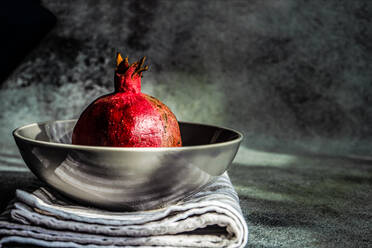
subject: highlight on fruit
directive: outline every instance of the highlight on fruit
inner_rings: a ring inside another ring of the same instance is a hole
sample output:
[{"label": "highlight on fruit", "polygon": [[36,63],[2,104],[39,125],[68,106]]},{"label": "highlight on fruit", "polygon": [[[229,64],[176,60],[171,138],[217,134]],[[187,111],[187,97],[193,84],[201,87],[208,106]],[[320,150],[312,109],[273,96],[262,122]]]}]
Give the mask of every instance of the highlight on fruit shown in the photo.
[{"label": "highlight on fruit", "polygon": [[137,61],[130,64],[128,57],[123,58],[119,52],[116,57],[116,65],[114,77],[114,92],[100,97],[94,101],[83,111],[74,128],[72,136],[72,143],[79,145],[101,146],[124,147],[177,147],[182,146],[181,136],[178,122],[175,116],[169,108],[159,100],[141,92],[141,81],[143,74],[149,67],[145,64],[146,56]]}]

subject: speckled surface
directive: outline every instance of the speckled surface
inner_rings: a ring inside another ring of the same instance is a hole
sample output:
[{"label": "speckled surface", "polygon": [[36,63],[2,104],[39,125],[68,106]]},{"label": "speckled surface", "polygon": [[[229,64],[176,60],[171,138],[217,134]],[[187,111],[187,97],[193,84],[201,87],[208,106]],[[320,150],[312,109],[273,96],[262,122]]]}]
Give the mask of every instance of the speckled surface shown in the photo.
[{"label": "speckled surface", "polygon": [[[245,139],[236,159],[237,166],[232,168],[230,174],[242,198],[242,203],[251,231],[250,237],[251,247],[367,247],[372,245],[367,233],[371,230],[371,197],[372,97],[372,2],[367,0],[322,0],[208,1],[81,1],[56,2],[43,0],[43,4],[57,16],[59,22],[55,28],[0,87],[0,125],[1,167],[17,172],[22,165],[11,136],[11,130],[23,124],[53,119],[68,119],[77,117],[85,106],[95,98],[112,90],[115,51],[119,50],[136,59],[144,55],[149,57],[150,70],[143,75],[143,91],[160,99],[169,106],[180,120],[199,122],[228,126],[244,132]],[[329,158],[298,155],[310,152],[338,156]],[[357,155],[364,159],[351,160],[350,156]],[[5,185],[7,178],[0,181]]]},{"label": "speckled surface", "polygon": [[[242,209],[249,228],[249,248],[297,247],[312,248],[316,247],[323,248],[335,247],[362,248],[372,247],[372,240],[370,235],[372,228],[372,198],[372,159],[363,159],[320,156],[290,155],[256,152],[251,151],[251,155],[255,154],[256,162],[248,164],[234,163],[229,173],[232,181],[239,195]],[[16,188],[38,185],[38,181],[31,173],[23,170],[13,171],[0,170],[0,186],[2,198],[0,202],[0,210],[13,196]]]}]

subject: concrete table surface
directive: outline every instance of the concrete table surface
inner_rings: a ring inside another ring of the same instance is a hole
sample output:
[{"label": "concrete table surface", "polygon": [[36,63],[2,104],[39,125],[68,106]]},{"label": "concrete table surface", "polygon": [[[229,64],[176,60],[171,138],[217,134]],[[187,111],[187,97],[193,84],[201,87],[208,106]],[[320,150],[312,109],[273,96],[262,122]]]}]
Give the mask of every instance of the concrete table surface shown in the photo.
[{"label": "concrete table surface", "polygon": [[[370,234],[372,229],[372,158],[340,157],[267,153],[243,148],[238,154],[229,172],[232,181],[240,197],[242,210],[249,227],[249,242],[248,247],[372,247],[372,238]],[[0,160],[0,183],[1,195],[0,206],[2,210],[7,203],[14,195],[15,189],[35,184],[39,182],[24,165],[21,159],[14,153],[2,153]]]}]

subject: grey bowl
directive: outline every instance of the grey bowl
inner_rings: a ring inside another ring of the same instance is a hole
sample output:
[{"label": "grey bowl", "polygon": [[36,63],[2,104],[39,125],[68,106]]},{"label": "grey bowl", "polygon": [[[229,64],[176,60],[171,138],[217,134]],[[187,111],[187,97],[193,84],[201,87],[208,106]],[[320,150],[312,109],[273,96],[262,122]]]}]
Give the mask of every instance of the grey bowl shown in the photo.
[{"label": "grey bowl", "polygon": [[214,126],[180,122],[183,147],[145,148],[129,148],[71,145],[71,133],[77,120],[64,120],[32,124],[21,127],[13,131],[14,138],[24,161],[31,171],[41,180],[61,193],[82,203],[98,207],[115,210],[145,210],[157,208],[176,202],[200,190],[226,171],[237,153],[243,135],[233,130]]}]

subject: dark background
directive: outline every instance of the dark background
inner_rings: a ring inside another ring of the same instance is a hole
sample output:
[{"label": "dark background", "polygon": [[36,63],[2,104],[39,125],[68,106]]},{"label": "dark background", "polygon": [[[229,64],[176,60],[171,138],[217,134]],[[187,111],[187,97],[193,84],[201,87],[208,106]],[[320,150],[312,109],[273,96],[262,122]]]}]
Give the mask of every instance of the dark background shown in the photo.
[{"label": "dark background", "polygon": [[15,148],[10,131],[21,125],[38,121],[77,118],[83,108],[96,97],[111,91],[113,87],[114,56],[116,51],[127,54],[132,62],[145,54],[148,58],[149,71],[144,74],[143,91],[160,99],[169,106],[180,120],[222,125],[242,131],[245,136],[241,156],[245,147],[252,149],[279,152],[307,151],[335,154],[350,154],[369,155],[372,139],[372,96],[372,24],[372,2],[360,0],[312,0],[221,1],[217,0],[191,1],[161,1],[157,0],[141,1],[45,1],[40,2],[57,17],[57,24],[51,31],[22,61],[17,68],[0,86],[0,131],[1,143],[5,150]]},{"label": "dark background", "polygon": [[50,120],[77,118],[86,105],[97,97],[113,90],[114,58],[117,50],[127,55],[133,61],[144,55],[148,56],[149,71],[143,74],[143,91],[160,99],[171,108],[179,120],[215,124],[234,128],[244,133],[245,138],[229,174],[240,198],[241,207],[250,229],[250,247],[371,247],[372,179],[372,67],[372,0],[247,0],[243,1],[201,0],[166,1],[154,0],[82,1],[41,1],[41,5],[50,11],[53,15],[38,6],[38,1],[14,0],[9,8],[0,7],[1,52],[0,76],[7,75],[7,79],[0,82],[0,171],[0,192],[4,204],[11,198],[15,189],[37,181],[25,167],[11,135],[12,129],[28,123]]}]

